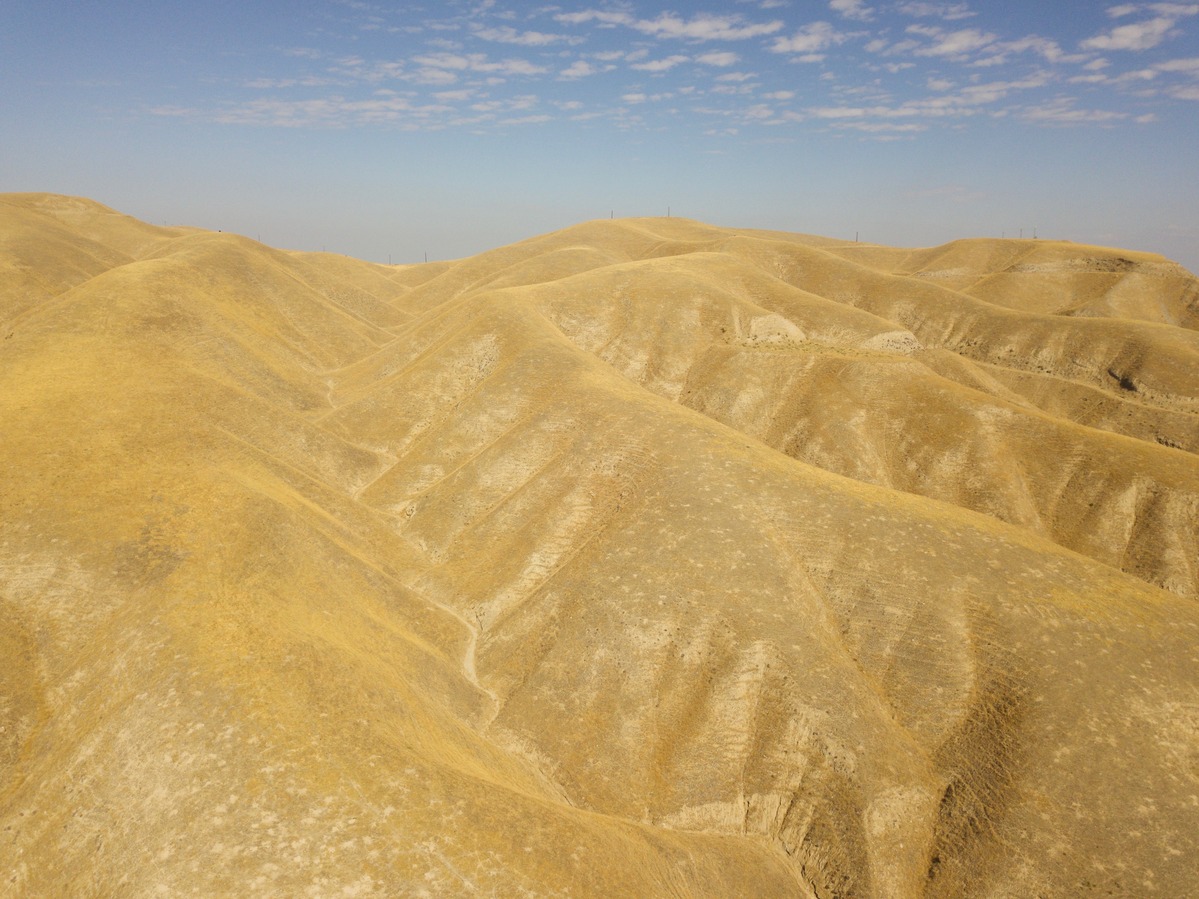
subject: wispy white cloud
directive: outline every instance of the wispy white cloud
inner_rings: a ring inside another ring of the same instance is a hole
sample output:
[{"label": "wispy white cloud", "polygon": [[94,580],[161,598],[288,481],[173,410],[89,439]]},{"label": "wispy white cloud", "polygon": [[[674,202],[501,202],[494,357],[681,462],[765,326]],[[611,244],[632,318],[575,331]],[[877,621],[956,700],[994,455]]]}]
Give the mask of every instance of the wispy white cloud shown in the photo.
[{"label": "wispy white cloud", "polygon": [[523,112],[534,108],[539,102],[539,98],[535,95],[520,95],[512,97],[484,100],[472,104],[470,108],[477,112],[489,113],[500,112]]},{"label": "wispy white cloud", "polygon": [[368,98],[352,99],[340,95],[300,100],[285,100],[274,98],[261,98],[238,104],[228,104],[216,110],[181,107],[155,107],[148,111],[154,115],[228,124],[291,128],[340,128],[369,125],[389,125],[405,130],[435,130],[456,125],[485,121],[489,117],[463,116],[447,104],[414,102],[413,98],[385,91]]},{"label": "wispy white cloud", "polygon": [[342,79],[347,79],[375,84],[385,81],[403,78],[406,72],[406,67],[403,61],[390,60],[370,62],[356,56],[342,58],[329,68],[328,72]]},{"label": "wispy white cloud", "polygon": [[641,63],[633,64],[630,68],[640,71],[654,72],[654,73],[667,71],[679,65],[688,61],[689,57],[682,55],[673,55],[668,57]]},{"label": "wispy white cloud", "polygon": [[417,84],[428,86],[443,86],[456,84],[460,77],[454,72],[446,69],[428,66],[423,66],[404,75],[404,80],[410,81]]},{"label": "wispy white cloud", "polygon": [[561,23],[576,25],[594,22],[604,26],[630,25],[636,18],[625,12],[604,11],[591,9],[570,13],[559,13],[554,16],[555,20]]},{"label": "wispy white cloud", "polygon": [[672,92],[663,92],[652,94],[647,94],[643,92],[631,92],[622,95],[621,99],[630,104],[640,104],[650,102],[658,102],[671,99],[675,96]]},{"label": "wispy white cloud", "polygon": [[873,116],[886,117],[903,114],[895,109],[884,107],[855,107],[840,106],[836,107],[816,107],[808,109],[808,113],[812,116],[819,119],[843,119],[873,117]]},{"label": "wispy white cloud", "polygon": [[774,118],[775,114],[774,108],[766,104],[754,104],[741,111],[744,118],[752,120],[768,120]]},{"label": "wispy white cloud", "polygon": [[609,26],[624,26],[654,37],[682,39],[699,42],[714,40],[742,40],[774,34],[785,26],[781,19],[763,23],[746,22],[741,16],[700,13],[687,20],[674,13],[665,12],[653,19],[639,19],[629,13],[616,11],[585,10],[581,12],[556,14],[555,19],[564,24],[584,24],[592,22]]},{"label": "wispy white cloud", "polygon": [[718,80],[718,83],[714,85],[709,89],[709,93],[713,95],[724,96],[733,96],[746,97],[755,93],[757,86],[756,84],[741,82],[727,82]]},{"label": "wispy white cloud", "polygon": [[526,116],[505,118],[497,120],[496,124],[503,126],[508,126],[538,124],[548,122],[552,120],[552,116],[545,114],[534,114]]},{"label": "wispy white cloud", "polygon": [[970,10],[967,3],[904,2],[897,5],[897,11],[912,17],[923,18],[939,18],[946,21],[953,21],[972,17],[977,14]]},{"label": "wispy white cloud", "polygon": [[847,36],[839,32],[828,22],[818,21],[805,26],[790,37],[777,37],[770,46],[771,51],[777,53],[808,54],[817,53],[831,46],[840,44],[847,40]]},{"label": "wispy white cloud", "polygon": [[1157,64],[1154,68],[1164,72],[1178,72],[1191,75],[1199,76],[1199,57],[1194,57],[1190,58],[1183,58],[1171,60]]},{"label": "wispy white cloud", "polygon": [[456,54],[445,52],[414,56],[412,61],[426,68],[483,73],[492,73],[503,76],[532,76],[546,73],[548,69],[524,59],[508,59],[493,61],[483,54]]},{"label": "wispy white cloud", "polygon": [[908,54],[922,46],[921,41],[907,39],[891,43],[884,39],[872,41],[866,46],[867,52],[878,53],[888,56],[894,56]]},{"label": "wispy white cloud", "polygon": [[868,122],[855,120],[838,122],[832,125],[835,129],[856,131],[869,135],[895,137],[907,135],[911,136],[927,130],[928,126],[922,123],[908,122],[904,123],[886,122]]},{"label": "wispy white cloud", "polygon": [[739,60],[738,54],[726,51],[724,52],[709,52],[696,57],[696,61],[706,65],[718,67],[727,67],[736,64]]},{"label": "wispy white cloud", "polygon": [[1058,98],[1046,103],[1026,108],[1021,111],[1020,116],[1024,121],[1041,124],[1060,125],[1109,124],[1129,117],[1127,113],[1110,110],[1083,109],[1075,106],[1075,101],[1071,98]]},{"label": "wispy white cloud", "polygon": [[718,40],[742,40],[774,34],[784,27],[784,23],[779,20],[763,23],[747,23],[735,16],[721,16],[700,14],[689,20],[685,20],[675,14],[665,13],[653,20],[638,21],[633,27],[644,33],[659,37],[680,38],[699,41]]},{"label": "wispy white cloud", "polygon": [[944,57],[952,59],[965,58],[968,54],[992,46],[998,38],[998,35],[972,28],[953,31],[948,31],[936,26],[911,25],[906,28],[907,33],[922,35],[931,39],[931,43],[921,46],[914,51],[917,56]]},{"label": "wispy white cloud", "polygon": [[602,69],[585,60],[580,59],[572,62],[570,66],[560,72],[559,77],[563,79],[570,80],[586,77],[599,73]]},{"label": "wispy white cloud", "polygon": [[1041,74],[1025,79],[971,84],[956,90],[945,89],[934,96],[907,100],[899,103],[866,105],[817,106],[807,110],[811,116],[818,119],[848,120],[941,119],[973,116],[1021,91],[1033,90],[1045,86],[1050,80],[1048,75]]},{"label": "wispy white cloud", "polygon": [[[1067,60],[1067,55],[1057,41],[1038,36],[1029,36],[1015,41],[1007,42],[1002,45],[1004,50],[1008,52],[1020,53],[1030,51],[1039,55],[1050,62],[1058,62]],[[1082,57],[1074,57],[1070,60],[1084,61]]]},{"label": "wispy white cloud", "polygon": [[1148,5],[1148,9],[1161,15],[1170,16],[1180,18],[1199,15],[1199,4],[1161,3],[1152,3]]},{"label": "wispy white cloud", "polygon": [[1158,77],[1159,73],[1155,68],[1145,68],[1127,71],[1111,80],[1117,84],[1127,84],[1131,83],[1152,81]]},{"label": "wispy white cloud", "polygon": [[[1199,58],[1179,58],[1117,73],[1109,73],[1106,65],[1093,70],[1090,74],[1075,76],[1068,79],[1068,83],[1079,84],[1103,84],[1126,88],[1140,86],[1138,94],[1146,96],[1157,94],[1176,99],[1189,99],[1191,85],[1177,84],[1177,77],[1199,78]],[[1148,82],[1175,81],[1154,89],[1144,89]]]},{"label": "wispy white cloud", "polygon": [[310,75],[294,78],[258,78],[244,83],[247,88],[260,90],[271,89],[283,89],[297,87],[317,87],[326,86],[337,83],[336,79],[319,76]]},{"label": "wispy white cloud", "polygon": [[1160,44],[1171,32],[1177,23],[1175,17],[1159,16],[1145,21],[1118,26],[1107,32],[1096,35],[1081,42],[1080,47],[1085,50],[1114,50],[1137,51],[1150,49]]},{"label": "wispy white cloud", "polygon": [[490,27],[492,28],[476,27],[472,33],[474,37],[487,41],[531,47],[542,47],[558,43],[571,44],[578,44],[582,39],[577,36],[557,34],[534,31],[519,32],[510,26]]},{"label": "wispy white cloud", "polygon": [[828,8],[846,18],[865,22],[874,19],[874,10],[866,5],[865,0],[830,0]]},{"label": "wispy white cloud", "polygon": [[998,42],[986,48],[988,55],[973,62],[975,67],[990,67],[1009,64],[1012,56],[1027,53],[1031,53],[1041,57],[1048,62],[1056,64],[1075,63],[1084,63],[1091,59],[1090,54],[1082,53],[1071,54],[1064,51],[1059,42],[1036,35],[1031,35],[1017,40]]}]

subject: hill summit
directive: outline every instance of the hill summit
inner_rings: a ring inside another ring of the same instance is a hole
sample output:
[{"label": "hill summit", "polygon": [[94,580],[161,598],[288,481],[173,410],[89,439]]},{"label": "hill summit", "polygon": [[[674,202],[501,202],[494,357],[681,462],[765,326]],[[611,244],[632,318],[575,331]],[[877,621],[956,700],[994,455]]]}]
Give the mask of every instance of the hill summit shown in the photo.
[{"label": "hill summit", "polygon": [[1188,895],[1199,893],[1199,280],[1162,256],[1043,240],[966,240],[918,251],[658,218],[589,222],[459,261],[391,267],[331,255],[282,251],[233,234],[151,226],[87,200],[43,193],[0,195],[0,895],[17,896],[705,896],[886,897]]}]

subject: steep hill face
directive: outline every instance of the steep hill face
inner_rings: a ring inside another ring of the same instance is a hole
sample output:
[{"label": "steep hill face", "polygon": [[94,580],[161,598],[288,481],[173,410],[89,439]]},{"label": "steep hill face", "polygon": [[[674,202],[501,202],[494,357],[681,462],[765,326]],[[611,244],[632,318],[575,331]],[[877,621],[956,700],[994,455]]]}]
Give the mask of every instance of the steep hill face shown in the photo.
[{"label": "steep hill face", "polygon": [[592,222],[453,263],[391,268],[320,254],[285,253],[233,235],[147,226],[84,199],[3,194],[0,198],[0,786],[0,895],[315,895],[776,896],[1189,895],[1199,888],[1199,593],[1199,290],[1188,272],[1157,256],[1045,241],[966,241],[916,252],[665,219]]}]

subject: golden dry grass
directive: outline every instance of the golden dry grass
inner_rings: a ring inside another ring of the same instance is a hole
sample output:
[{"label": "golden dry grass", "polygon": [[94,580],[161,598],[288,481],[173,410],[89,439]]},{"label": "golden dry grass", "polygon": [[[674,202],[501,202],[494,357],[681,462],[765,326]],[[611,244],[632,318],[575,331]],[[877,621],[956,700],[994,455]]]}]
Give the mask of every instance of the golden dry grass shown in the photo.
[{"label": "golden dry grass", "polygon": [[1199,880],[1199,288],[1190,273],[1157,256],[1047,241],[966,241],[915,251],[661,219],[592,222],[456,262],[391,268],[328,255],[278,251],[235,235],[151,227],[84,199],[25,194],[0,196],[0,833],[0,894],[16,896],[284,895],[875,896],[1193,895]]}]

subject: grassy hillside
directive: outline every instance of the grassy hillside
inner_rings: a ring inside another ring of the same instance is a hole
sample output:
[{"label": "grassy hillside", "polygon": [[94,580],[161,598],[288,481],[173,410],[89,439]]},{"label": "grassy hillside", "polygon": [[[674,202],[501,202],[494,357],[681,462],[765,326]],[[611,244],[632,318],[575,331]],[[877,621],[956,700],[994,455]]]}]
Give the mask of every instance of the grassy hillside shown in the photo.
[{"label": "grassy hillside", "polygon": [[0,653],[0,895],[268,895],[739,896],[1190,895],[1199,883],[1199,345],[1199,289],[1192,275],[1157,256],[1044,241],[963,241],[930,250],[903,250],[665,219],[590,222],[460,261],[399,268],[273,249],[235,235],[151,227],[84,199],[0,194]]}]

